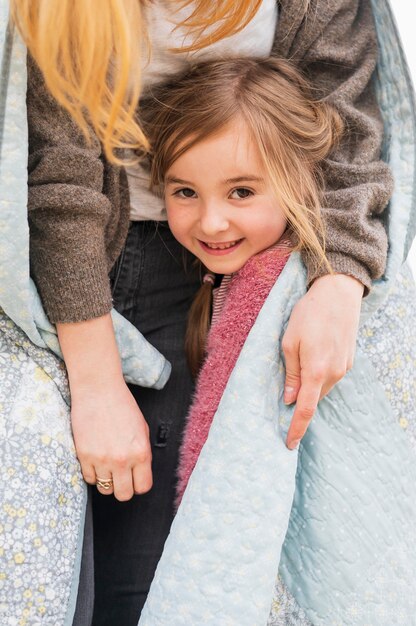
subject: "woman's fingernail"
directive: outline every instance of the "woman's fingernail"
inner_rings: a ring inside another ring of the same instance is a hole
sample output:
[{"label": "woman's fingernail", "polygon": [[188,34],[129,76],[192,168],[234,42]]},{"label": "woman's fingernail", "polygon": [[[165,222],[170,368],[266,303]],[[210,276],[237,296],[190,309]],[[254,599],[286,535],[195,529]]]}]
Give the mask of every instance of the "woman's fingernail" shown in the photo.
[{"label": "woman's fingernail", "polygon": [[301,439],[297,439],[295,440],[294,440],[288,444],[288,448],[291,450],[293,450],[297,448],[300,443]]},{"label": "woman's fingernail", "polygon": [[285,387],[284,392],[284,402],[289,404],[293,402],[294,401],[295,391],[296,391],[295,388],[291,387]]}]

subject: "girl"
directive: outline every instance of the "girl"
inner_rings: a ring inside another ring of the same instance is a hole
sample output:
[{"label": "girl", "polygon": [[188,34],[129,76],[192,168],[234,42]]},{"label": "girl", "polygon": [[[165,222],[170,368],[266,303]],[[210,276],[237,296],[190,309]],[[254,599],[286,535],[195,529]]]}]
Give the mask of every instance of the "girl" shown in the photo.
[{"label": "girl", "polygon": [[[293,251],[305,248],[318,266],[327,263],[320,224],[321,168],[342,132],[340,117],[326,103],[314,101],[306,83],[286,60],[233,60],[202,64],[155,92],[146,107],[149,124],[145,127],[152,143],[152,184],[163,190],[170,228],[178,240],[198,258],[205,272],[204,283],[191,308],[187,340],[191,368],[196,372],[203,360],[182,446],[177,489],[179,508],[139,624],[267,624],[277,626],[323,624],[376,624],[382,614],[385,624],[394,623],[397,613],[402,623],[412,623],[416,602],[408,596],[416,572],[415,525],[415,443],[402,437],[400,423],[384,393],[397,377],[395,367],[412,356],[394,358],[388,374],[374,367],[374,346],[385,347],[385,332],[393,307],[407,316],[413,308],[414,288],[404,309],[395,300],[394,290],[376,318],[365,327],[357,365],[318,408],[318,414],[300,448],[293,504],[292,500],[297,452],[288,453],[283,444],[289,422],[274,396],[283,392],[276,348],[281,331],[269,316],[280,298],[283,327],[298,288]],[[406,392],[396,391],[402,408],[406,407],[406,429],[416,426],[414,383],[411,369]],[[212,327],[205,341],[215,274],[224,276],[214,298]],[[279,575],[272,600],[271,578],[279,566]],[[412,355],[416,352],[415,332],[409,334]],[[382,586],[385,576],[391,594]],[[401,351],[409,349],[400,338]]]},{"label": "girl", "polygon": [[154,91],[152,99],[145,102],[146,128],[153,150],[151,169],[153,186],[163,189],[169,224],[172,232],[181,244],[198,258],[205,272],[203,282],[190,311],[186,341],[188,359],[195,376],[203,362],[215,275],[224,275],[214,301],[213,314],[215,323],[207,347],[207,357],[200,375],[195,400],[185,432],[178,492],[180,498],[208,433],[211,421],[242,346],[270,289],[284,267],[291,250],[306,250],[318,268],[324,264],[331,272],[324,250],[324,236],[321,218],[322,176],[321,169],[323,161],[334,148],[341,133],[342,123],[338,114],[325,103],[313,101],[310,87],[293,66],[283,60],[236,60],[199,64],[182,77]]}]

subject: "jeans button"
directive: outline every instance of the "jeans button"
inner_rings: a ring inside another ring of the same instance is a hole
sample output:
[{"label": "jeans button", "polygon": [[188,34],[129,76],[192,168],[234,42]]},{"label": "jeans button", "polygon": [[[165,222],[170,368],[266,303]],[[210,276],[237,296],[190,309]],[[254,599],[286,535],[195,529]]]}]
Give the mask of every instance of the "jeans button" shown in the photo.
[{"label": "jeans button", "polygon": [[161,448],[166,447],[170,428],[168,427],[170,426],[165,423],[163,423],[159,425],[154,445],[157,447]]}]

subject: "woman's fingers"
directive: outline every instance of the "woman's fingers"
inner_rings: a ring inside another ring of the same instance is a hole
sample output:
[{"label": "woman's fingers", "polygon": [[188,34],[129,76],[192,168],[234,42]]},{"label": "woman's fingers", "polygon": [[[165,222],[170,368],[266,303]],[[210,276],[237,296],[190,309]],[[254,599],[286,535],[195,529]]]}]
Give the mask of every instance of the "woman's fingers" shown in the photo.
[{"label": "woman's fingers", "polygon": [[132,498],[134,494],[142,494],[150,490],[152,486],[151,452],[150,445],[147,441],[145,444],[136,446],[136,453],[130,461],[127,457],[122,456],[114,462],[111,469],[104,469],[101,465],[96,467],[96,479],[95,483],[99,491],[105,495],[112,494],[120,501],[126,501]]},{"label": "woman's fingers", "polygon": [[350,358],[344,366],[333,366],[337,359],[335,354],[327,366],[311,361],[306,365],[301,367],[301,383],[297,397],[296,405],[292,420],[287,436],[287,448],[292,449],[297,447],[304,435],[314,415],[319,401],[328,394],[331,389],[342,379],[351,367],[351,362]]},{"label": "woman's fingers", "polygon": [[95,467],[95,478],[94,483],[96,486],[98,491],[104,495],[112,495],[114,492],[114,481],[112,473],[108,468],[103,466]]},{"label": "woman's fingers", "polygon": [[152,486],[152,473],[151,462],[152,458],[150,444],[148,440],[135,446],[135,452],[129,460],[128,456],[121,453],[118,458],[114,458],[109,462],[99,462],[96,464],[90,462],[86,462],[80,459],[83,476],[86,482],[97,487],[98,491],[104,495],[112,495],[120,501],[125,501],[130,499],[136,494],[143,494],[150,490]]},{"label": "woman's fingers", "polygon": [[152,478],[152,473],[150,465],[145,465],[141,464],[133,468],[133,485],[135,494],[142,494],[148,492],[151,488],[153,483]]},{"label": "woman's fingers", "polygon": [[143,494],[151,490],[152,484],[151,452],[149,444],[148,450],[143,449],[137,457],[133,469],[130,465],[119,464],[113,472],[114,488],[114,496],[120,501],[126,501],[132,498],[136,494]]},{"label": "woman's fingers", "polygon": [[114,495],[117,500],[122,501],[126,501],[132,498],[134,494],[132,471],[128,466],[124,468],[118,468],[114,470],[112,475],[114,483]]},{"label": "woman's fingers", "polygon": [[284,399],[287,404],[296,401],[296,407],[288,433],[287,446],[292,449],[296,447],[308,428],[318,403],[347,372],[352,366],[354,356],[363,290],[363,285],[354,278],[346,275],[334,274],[317,278],[308,291],[294,307],[283,339],[282,346],[287,371],[285,383]]},{"label": "woman's fingers", "polygon": [[289,449],[293,449],[297,447],[305,433],[312,419],[321,395],[322,383],[316,380],[310,378],[304,381],[299,390],[294,414],[288,431],[286,444]]},{"label": "woman's fingers", "polygon": [[287,447],[292,450],[298,446],[314,416],[318,403],[346,373],[346,369],[342,371],[338,370],[336,373],[329,368],[328,371],[324,370],[318,364],[314,367],[312,363],[311,365],[305,368],[297,395],[296,405],[289,430],[287,436]]},{"label": "woman's fingers", "polygon": [[282,343],[282,348],[285,359],[286,371],[284,391],[284,402],[287,404],[291,404],[296,401],[301,384],[301,376],[299,352],[299,344],[290,340],[290,339],[285,336]]},{"label": "woman's fingers", "polygon": [[137,464],[133,469],[126,466],[125,468],[118,467],[112,471],[107,468],[99,467],[94,469],[92,466],[83,472],[84,479],[90,484],[95,485],[100,493],[104,495],[113,495],[120,501],[126,501],[132,498],[136,494],[143,494],[150,490],[152,486],[152,474],[150,462]]},{"label": "woman's fingers", "polygon": [[152,473],[150,463],[145,463],[137,464],[133,469],[119,467],[111,472],[109,469],[96,468],[96,478],[90,483],[96,485],[98,491],[104,495],[114,495],[117,500],[122,501],[126,501],[132,498],[136,494],[143,494],[150,490],[152,486]]},{"label": "woman's fingers", "polygon": [[107,495],[112,495],[114,492],[114,486],[112,472],[107,467],[101,466],[97,468],[91,463],[84,461],[80,458],[81,469],[85,482],[91,485],[95,485],[100,493]]},{"label": "woman's fingers", "polygon": [[83,477],[86,483],[93,485],[95,485],[96,481],[96,473],[93,464],[85,461],[81,458],[79,457],[80,464]]},{"label": "woman's fingers", "polygon": [[[102,494],[114,494],[115,498],[121,501],[126,501],[132,498],[136,494],[142,494],[150,490],[152,486],[152,472],[151,463],[152,457],[150,443],[147,436],[144,440],[136,441],[133,454],[130,458],[122,452],[117,459],[114,459],[110,469],[102,469],[103,466],[96,466],[97,488]],[[110,478],[111,484],[111,488],[108,483]]]}]

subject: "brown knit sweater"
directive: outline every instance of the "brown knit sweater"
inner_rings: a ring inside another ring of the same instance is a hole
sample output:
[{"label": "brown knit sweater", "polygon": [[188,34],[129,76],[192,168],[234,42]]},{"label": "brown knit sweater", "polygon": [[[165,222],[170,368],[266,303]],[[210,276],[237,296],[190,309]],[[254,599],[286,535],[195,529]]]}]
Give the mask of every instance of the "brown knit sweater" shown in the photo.
[{"label": "brown knit sweater", "polygon": [[[382,126],[371,83],[376,60],[376,39],[369,0],[310,0],[306,16],[303,0],[281,0],[273,54],[291,59],[305,72],[320,95],[327,98],[340,112],[348,127],[345,140],[325,164],[326,190],[323,207],[328,257],[334,271],[355,276],[369,289],[372,280],[382,275],[386,261],[387,239],[381,216],[391,194],[392,180],[388,166],[379,160]],[[129,204],[126,178],[123,170],[107,163],[98,140],[88,146],[76,125],[47,92],[39,71],[29,58],[28,67],[29,178],[29,210],[31,270],[40,292],[47,314],[52,322],[72,322],[94,318],[109,312],[112,306],[108,273],[123,245],[129,225]],[[309,282],[321,274],[305,255]]]}]

